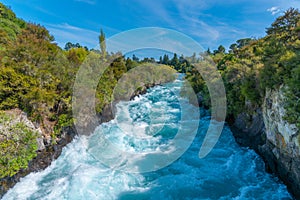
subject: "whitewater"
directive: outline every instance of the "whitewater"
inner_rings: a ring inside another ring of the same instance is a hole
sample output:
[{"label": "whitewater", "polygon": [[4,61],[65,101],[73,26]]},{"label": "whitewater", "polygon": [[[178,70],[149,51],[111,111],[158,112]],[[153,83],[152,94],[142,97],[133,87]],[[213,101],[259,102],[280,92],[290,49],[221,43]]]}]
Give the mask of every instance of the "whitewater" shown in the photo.
[{"label": "whitewater", "polygon": [[[274,176],[266,172],[262,159],[252,150],[237,145],[228,126],[224,127],[222,134],[213,150],[204,158],[199,159],[199,150],[201,146],[210,122],[210,116],[204,115],[206,111],[202,110],[198,128],[192,138],[190,134],[180,139],[183,144],[188,144],[188,148],[184,149],[184,153],[166,166],[163,166],[164,157],[160,160],[149,160],[149,155],[165,155],[166,159],[170,153],[181,147],[176,146],[172,142],[179,130],[184,135],[187,130],[180,126],[187,125],[190,121],[179,123],[182,118],[183,109],[192,118],[197,118],[199,114],[196,107],[179,95],[184,80],[178,79],[173,82],[148,89],[147,93],[127,102],[120,102],[116,105],[117,110],[115,120],[99,125],[91,135],[77,137],[63,149],[62,155],[43,171],[29,174],[5,194],[3,200],[27,199],[31,200],[46,199],[69,199],[73,200],[90,199],[101,199],[105,200],[116,199],[124,200],[143,199],[163,200],[182,199],[207,199],[266,199],[270,200],[291,199],[286,187]],[[113,148],[106,149],[108,140],[124,153],[120,156]],[[142,170],[155,165],[159,165],[156,170]],[[128,171],[128,165],[135,170]]]}]

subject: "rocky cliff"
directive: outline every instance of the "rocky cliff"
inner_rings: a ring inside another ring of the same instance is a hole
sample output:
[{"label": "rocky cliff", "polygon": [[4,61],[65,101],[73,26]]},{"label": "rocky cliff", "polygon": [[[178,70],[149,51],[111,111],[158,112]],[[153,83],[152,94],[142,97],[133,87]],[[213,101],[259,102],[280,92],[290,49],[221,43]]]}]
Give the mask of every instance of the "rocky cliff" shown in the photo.
[{"label": "rocky cliff", "polygon": [[299,131],[295,125],[291,124],[284,120],[285,112],[285,107],[284,109],[285,102],[284,89],[282,86],[280,89],[273,91],[267,89],[263,104],[260,108],[253,109],[251,113],[247,112],[239,114],[234,123],[231,127],[237,142],[243,146],[249,147],[253,149],[262,156],[266,164],[266,169],[270,172],[275,174],[285,183],[292,194],[298,199],[300,199],[300,151],[299,140],[300,136]]},{"label": "rocky cliff", "polygon": [[36,157],[31,160],[28,164],[28,167],[25,169],[21,169],[19,172],[12,176],[8,176],[0,179],[0,199],[4,195],[7,190],[12,187],[23,177],[32,172],[36,172],[40,170],[44,169],[50,165],[53,160],[54,160],[61,154],[63,147],[67,145],[76,135],[76,131],[74,127],[69,127],[63,128],[58,139],[57,139],[55,143],[52,142],[51,139],[49,141],[48,133],[45,133],[44,127],[40,127],[38,123],[34,123],[29,120],[26,113],[18,109],[15,109],[4,112],[11,117],[10,125],[16,124],[21,122],[27,127],[37,133],[37,153]]}]

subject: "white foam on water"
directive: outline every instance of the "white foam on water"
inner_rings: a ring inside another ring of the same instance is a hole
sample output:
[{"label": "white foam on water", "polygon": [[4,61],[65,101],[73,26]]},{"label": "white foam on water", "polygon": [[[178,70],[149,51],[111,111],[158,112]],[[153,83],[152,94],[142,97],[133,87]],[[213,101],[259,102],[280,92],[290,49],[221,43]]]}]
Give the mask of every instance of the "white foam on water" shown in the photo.
[{"label": "white foam on water", "polygon": [[[179,94],[181,80],[176,80],[171,91],[172,84],[151,88],[146,95],[136,97],[131,102],[120,102],[117,107],[117,118],[107,123],[100,125],[91,136],[81,136],[65,147],[60,157],[44,170],[37,173],[32,173],[25,177],[11,189],[7,193],[3,198],[4,200],[27,199],[102,199],[106,200],[115,199],[151,199],[155,200],[162,199],[220,199],[224,200],[231,199],[291,199],[285,185],[264,171],[264,162],[251,150],[239,147],[236,143],[228,127],[225,128],[216,146],[208,156],[200,160],[198,156],[199,150],[205,136],[210,120],[209,116],[201,118],[197,136],[188,150],[178,159],[167,167],[149,173],[131,173],[121,170],[130,165],[138,170],[152,164],[152,160],[145,159],[157,154],[165,155],[165,159],[168,159],[168,155],[186,146],[193,136],[191,133],[197,120],[198,114],[194,112],[195,108],[186,101],[180,101],[184,108],[179,106],[180,98],[176,97],[175,93]],[[112,143],[120,152],[105,148]],[[172,140],[178,133],[179,137],[175,147]],[[187,117],[182,115],[182,109],[185,109]],[[101,160],[102,158],[110,162],[111,166]],[[163,160],[154,160],[158,166]],[[130,157],[125,152],[131,152]]]}]

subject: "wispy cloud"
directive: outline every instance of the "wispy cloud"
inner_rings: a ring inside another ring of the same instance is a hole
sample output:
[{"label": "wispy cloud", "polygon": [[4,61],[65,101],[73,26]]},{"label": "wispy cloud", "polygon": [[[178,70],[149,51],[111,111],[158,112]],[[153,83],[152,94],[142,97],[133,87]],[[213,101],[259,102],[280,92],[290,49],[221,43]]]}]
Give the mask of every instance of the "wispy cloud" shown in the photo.
[{"label": "wispy cloud", "polygon": [[272,7],[267,9],[267,11],[271,13],[273,15],[275,15],[281,11],[281,9],[279,7],[275,6]]},{"label": "wispy cloud", "polygon": [[68,23],[58,24],[49,24],[45,23],[46,26],[52,35],[54,35],[57,42],[59,46],[64,47],[65,43],[70,42],[74,42],[72,43],[78,42],[82,45],[85,45],[93,48],[97,46],[98,42],[98,37],[99,33],[91,30],[85,29],[67,24]]},{"label": "wispy cloud", "polygon": [[[281,7],[281,11],[284,11],[291,7],[296,8],[298,8],[299,10],[300,6],[300,0],[292,0],[288,1],[284,0],[279,0],[276,2],[276,6],[277,4],[280,9]],[[274,3],[275,5],[275,2]]]},{"label": "wispy cloud", "polygon": [[[154,16],[161,21],[163,21],[169,24],[170,25],[174,25],[176,24],[173,18],[168,10],[165,6],[166,2],[165,0],[157,1],[139,0],[134,0],[133,4],[134,3],[138,4],[137,8],[143,7],[142,8],[146,11],[151,12],[151,15]],[[149,20],[146,15],[142,15],[137,18],[138,19],[139,19],[147,21]],[[153,21],[153,18],[152,19]]]},{"label": "wispy cloud", "polygon": [[[249,37],[243,23],[243,19],[236,22],[223,17],[219,17],[211,13],[211,9],[215,9],[217,5],[220,9],[223,5],[226,8],[231,5],[236,6],[236,0],[229,0],[225,2],[221,2],[217,0],[208,1],[204,0],[188,0],[184,1],[180,0],[172,0],[172,2],[163,0],[157,1],[152,1],[134,0],[146,9],[151,9],[151,14],[155,11],[155,18],[161,20],[161,24],[166,27],[175,29],[192,37],[203,46],[207,48],[208,47],[215,48],[222,43],[223,45],[228,46],[236,40],[245,37]],[[153,15],[151,19],[147,19],[147,15],[142,19],[145,21],[153,21]],[[248,0],[240,0],[245,2]]]},{"label": "wispy cloud", "polygon": [[[191,0],[184,1],[176,0],[172,0],[173,4],[164,0],[158,1],[152,1],[136,0],[134,1],[144,8],[149,10],[164,26],[169,27],[193,37],[202,43],[205,40],[205,46],[211,45],[211,41],[215,41],[214,42],[220,38],[220,33],[215,27],[210,25],[205,21],[200,18],[206,15],[207,18],[208,16],[204,13],[200,12],[210,6],[206,1],[202,0],[197,1]],[[153,21],[153,17],[148,20],[146,15],[143,20],[146,21]],[[174,7],[174,8],[170,10],[170,5]]]},{"label": "wispy cloud", "polygon": [[203,52],[204,49],[195,41],[191,38],[179,32],[169,29],[160,28],[156,27],[148,27],[144,28],[133,29],[119,34],[112,37],[107,40],[107,50],[113,52],[120,51],[124,54],[143,49],[156,49],[161,51],[165,51],[175,53],[179,55],[183,54],[186,55],[191,55],[195,52]]},{"label": "wispy cloud", "polygon": [[96,0],[74,0],[77,2],[81,2],[86,3],[92,5],[96,4]]},{"label": "wispy cloud", "polygon": [[[226,23],[225,21],[207,13],[206,10],[211,8],[213,5],[217,3],[215,0],[211,1],[199,0],[198,1],[192,0],[180,1],[182,0],[172,0],[173,2],[172,6],[174,6],[176,13],[172,13],[169,8],[170,5],[171,4],[163,0],[156,4],[152,6],[150,5],[149,1],[143,1],[139,0],[140,3],[143,3],[145,8],[152,8],[155,12],[158,18],[162,19],[166,22],[168,26],[188,35],[193,37],[204,46],[208,47],[209,46],[213,47],[220,44],[220,40],[244,37],[246,31],[243,31],[231,24]],[[230,0],[229,4],[234,3]]]},{"label": "wispy cloud", "polygon": [[58,16],[54,13],[50,11],[38,6],[34,6],[34,10],[35,9],[40,12],[48,15],[51,16],[57,17]]},{"label": "wispy cloud", "polygon": [[178,0],[173,0],[174,4],[178,7],[180,11],[184,11],[186,9],[187,9],[186,11],[193,11],[198,10],[196,11],[201,11],[205,9],[206,9],[211,6],[212,2],[212,1],[198,0],[199,1],[191,0],[184,0],[186,1]]}]

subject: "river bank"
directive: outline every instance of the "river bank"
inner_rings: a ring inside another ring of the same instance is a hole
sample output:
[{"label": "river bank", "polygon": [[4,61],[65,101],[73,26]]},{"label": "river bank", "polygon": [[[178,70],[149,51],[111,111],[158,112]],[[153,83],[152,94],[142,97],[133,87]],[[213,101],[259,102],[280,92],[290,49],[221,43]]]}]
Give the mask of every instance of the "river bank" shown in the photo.
[{"label": "river bank", "polygon": [[[31,174],[25,177],[3,197],[4,200],[13,199],[56,199],[60,198],[69,199],[182,199],[241,199],[245,198],[260,199],[291,199],[286,186],[265,171],[263,167],[263,160],[252,150],[242,148],[236,143],[229,128],[225,126],[222,134],[217,144],[207,157],[199,159],[199,150],[210,124],[210,115],[204,115],[199,122],[189,118],[198,119],[199,113],[194,105],[190,104],[187,99],[179,101],[175,94],[180,94],[180,81],[168,84],[150,88],[147,93],[136,98],[132,101],[121,101],[117,106],[118,110],[115,119],[101,125],[89,136],[78,137],[63,150],[61,156],[57,159],[45,170]],[[132,173],[125,170],[127,166],[134,166],[138,172],[152,163],[160,164],[166,156],[170,157],[174,149],[179,149],[188,144],[188,148],[180,158],[176,159],[167,166],[147,173]],[[118,149],[108,148],[103,136],[118,146]],[[180,142],[175,144],[172,142],[175,135],[182,135],[186,137],[179,137]],[[108,167],[98,156],[103,156],[112,166]],[[151,155],[162,155],[162,159],[156,160],[151,159]],[[196,132],[194,139],[189,137],[191,129]],[[198,129],[191,128],[194,122],[200,125]],[[188,119],[181,117],[182,113],[188,113]],[[123,130],[129,130],[131,134],[124,134]],[[132,156],[126,153],[137,153]],[[121,155],[117,153],[119,148]]]},{"label": "river bank", "polygon": [[[11,188],[20,181],[20,179],[33,172],[37,172],[45,169],[50,166],[52,162],[58,158],[61,154],[63,148],[73,141],[74,138],[78,135],[76,129],[75,125],[71,125],[73,126],[63,128],[60,134],[59,140],[54,144],[44,144],[44,149],[37,151],[37,156],[29,162],[28,168],[22,169],[17,173],[11,177],[5,177],[0,180],[0,198]],[[113,102],[104,107],[102,112],[98,114],[98,119],[97,123],[93,127],[95,128],[101,124],[109,121],[114,119],[114,110],[113,106],[117,104],[117,102]],[[130,101],[135,97],[146,93],[149,88],[162,84],[161,82],[157,83],[146,84],[138,89],[130,97]],[[41,141],[45,143],[47,141]]]},{"label": "river bank", "polygon": [[285,102],[284,92],[281,88],[280,90],[267,91],[263,104],[260,108],[252,109],[251,112],[246,112],[239,114],[235,121],[231,120],[231,129],[235,138],[237,143],[242,146],[248,147],[255,150],[255,152],[261,156],[265,163],[266,171],[275,175],[287,185],[289,191],[296,199],[300,199],[300,152],[298,135],[299,131],[295,125],[291,124],[284,120],[285,110],[283,106]]}]

